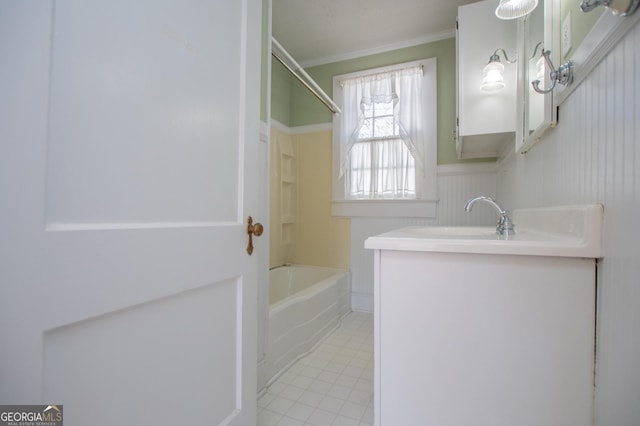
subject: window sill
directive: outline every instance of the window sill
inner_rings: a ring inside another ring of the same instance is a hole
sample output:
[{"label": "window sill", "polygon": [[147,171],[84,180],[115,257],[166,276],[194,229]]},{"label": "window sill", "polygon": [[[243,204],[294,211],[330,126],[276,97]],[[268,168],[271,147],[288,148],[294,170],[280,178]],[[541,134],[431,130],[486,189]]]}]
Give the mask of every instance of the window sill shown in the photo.
[{"label": "window sill", "polygon": [[403,217],[424,218],[435,219],[436,215],[437,200],[334,200],[332,203],[332,216],[339,217]]}]

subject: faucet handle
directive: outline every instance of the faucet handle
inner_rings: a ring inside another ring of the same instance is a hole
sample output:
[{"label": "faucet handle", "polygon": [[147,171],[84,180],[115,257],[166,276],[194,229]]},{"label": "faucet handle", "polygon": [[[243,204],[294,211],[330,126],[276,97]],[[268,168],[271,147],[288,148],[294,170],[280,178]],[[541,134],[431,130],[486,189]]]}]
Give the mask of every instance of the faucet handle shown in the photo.
[{"label": "faucet handle", "polygon": [[514,224],[512,220],[509,215],[509,211],[503,211],[500,217],[497,228],[496,227],[496,232],[501,235],[510,235],[515,234]]}]

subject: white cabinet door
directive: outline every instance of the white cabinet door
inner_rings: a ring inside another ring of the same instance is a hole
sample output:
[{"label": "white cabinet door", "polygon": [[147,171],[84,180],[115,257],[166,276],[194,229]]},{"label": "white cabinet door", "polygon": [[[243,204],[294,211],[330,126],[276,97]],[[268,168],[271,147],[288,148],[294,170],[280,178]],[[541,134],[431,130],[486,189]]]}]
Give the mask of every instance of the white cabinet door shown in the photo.
[{"label": "white cabinet door", "polygon": [[474,426],[558,426],[591,424],[593,392],[595,294],[594,259],[502,255],[398,251],[376,251],[375,316],[375,390],[376,424],[380,426],[403,425]]},{"label": "white cabinet door", "polygon": [[[64,405],[65,425],[98,425],[255,424],[256,356],[256,256],[247,256],[246,218],[257,207],[258,167],[261,2],[256,0],[161,1],[100,1],[69,0],[53,2],[4,2],[0,7],[0,92],[0,168],[1,222],[0,286],[0,402],[20,404],[51,403]],[[256,252],[267,251],[266,241],[255,240]]]},{"label": "white cabinet door", "polygon": [[458,7],[457,54],[457,96],[458,132],[457,155],[461,158],[496,157],[500,155],[502,146],[508,142],[513,143],[515,139],[516,115],[517,63],[507,64],[503,53],[499,51],[500,60],[504,67],[504,76],[505,86],[501,91],[487,93],[480,89],[483,77],[483,70],[496,50],[505,49],[509,60],[515,60],[517,56],[518,25],[516,20],[505,21],[497,18],[494,13],[497,2],[486,0]]}]

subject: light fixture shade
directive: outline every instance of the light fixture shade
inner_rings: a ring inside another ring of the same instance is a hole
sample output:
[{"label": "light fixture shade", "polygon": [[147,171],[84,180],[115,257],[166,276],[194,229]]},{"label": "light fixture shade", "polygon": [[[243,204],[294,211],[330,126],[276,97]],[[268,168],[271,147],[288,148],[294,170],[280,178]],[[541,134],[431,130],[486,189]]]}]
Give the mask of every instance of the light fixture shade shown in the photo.
[{"label": "light fixture shade", "polygon": [[516,19],[526,15],[534,10],[538,4],[538,0],[501,0],[495,11],[495,15],[499,18],[505,20]]},{"label": "light fixture shade", "polygon": [[484,67],[483,74],[483,78],[480,89],[485,92],[495,92],[500,90],[505,87],[504,76],[503,78],[504,70],[504,66],[499,60],[490,62]]}]

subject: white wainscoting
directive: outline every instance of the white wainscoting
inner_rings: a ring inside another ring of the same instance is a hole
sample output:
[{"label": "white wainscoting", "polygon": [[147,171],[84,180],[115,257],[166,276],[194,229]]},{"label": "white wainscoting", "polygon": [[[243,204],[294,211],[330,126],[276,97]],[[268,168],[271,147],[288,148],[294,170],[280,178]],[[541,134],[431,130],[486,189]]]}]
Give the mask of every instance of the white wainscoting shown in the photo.
[{"label": "white wainscoting", "polygon": [[600,264],[598,278],[595,426],[635,426],[640,424],[640,311],[640,222],[640,137],[638,133],[640,119],[640,28],[637,24],[559,108],[559,125],[526,155],[513,157],[499,169],[497,183],[497,195],[511,208],[592,203],[603,203],[605,212],[604,235],[604,258]]}]

